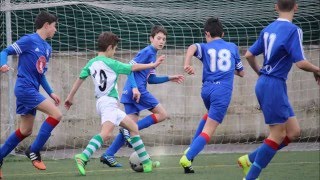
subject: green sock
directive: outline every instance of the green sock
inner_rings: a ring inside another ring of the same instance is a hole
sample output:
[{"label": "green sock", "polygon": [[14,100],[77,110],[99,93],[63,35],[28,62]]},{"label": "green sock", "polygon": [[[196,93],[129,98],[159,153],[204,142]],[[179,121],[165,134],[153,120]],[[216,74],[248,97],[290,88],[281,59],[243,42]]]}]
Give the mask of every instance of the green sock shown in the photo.
[{"label": "green sock", "polygon": [[150,157],[147,152],[146,153],[145,147],[139,135],[135,135],[137,136],[132,136],[131,139],[131,143],[134,149],[137,153],[141,162],[143,163],[141,164],[145,164],[149,162],[150,162]]},{"label": "green sock", "polygon": [[98,134],[94,136],[93,136],[91,140],[90,139],[89,143],[85,149],[82,153],[88,160],[94,152],[98,149],[100,148],[103,143],[103,141],[102,137]]}]

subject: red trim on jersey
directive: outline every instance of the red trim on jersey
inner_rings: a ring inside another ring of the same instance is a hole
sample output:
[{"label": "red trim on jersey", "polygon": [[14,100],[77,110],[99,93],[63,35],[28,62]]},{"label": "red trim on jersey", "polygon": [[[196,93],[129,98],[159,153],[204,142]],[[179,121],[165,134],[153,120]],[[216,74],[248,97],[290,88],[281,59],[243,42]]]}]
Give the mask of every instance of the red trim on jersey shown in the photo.
[{"label": "red trim on jersey", "polygon": [[283,143],[286,147],[290,142],[291,144],[291,141],[288,137],[287,135],[283,141]]},{"label": "red trim on jersey", "polygon": [[277,143],[270,139],[266,139],[265,138],[264,143],[269,146],[275,150],[278,150],[279,146]]},{"label": "red trim on jersey", "polygon": [[200,137],[201,135],[204,139],[205,138],[207,144],[210,140],[210,139],[209,135],[203,132],[201,132]]},{"label": "red trim on jersey", "polygon": [[46,120],[47,123],[54,127],[60,122],[61,121],[59,121],[52,117],[48,116],[48,118]]},{"label": "red trim on jersey", "polygon": [[20,130],[21,129],[17,129],[15,132],[16,135],[19,139],[21,141],[28,136],[23,135]]},{"label": "red trim on jersey", "polygon": [[207,113],[201,118],[205,121],[206,121],[208,117],[208,113]]},{"label": "red trim on jersey", "polygon": [[154,124],[158,123],[157,116],[156,118],[155,114],[152,114],[151,116],[152,120],[153,118]]}]

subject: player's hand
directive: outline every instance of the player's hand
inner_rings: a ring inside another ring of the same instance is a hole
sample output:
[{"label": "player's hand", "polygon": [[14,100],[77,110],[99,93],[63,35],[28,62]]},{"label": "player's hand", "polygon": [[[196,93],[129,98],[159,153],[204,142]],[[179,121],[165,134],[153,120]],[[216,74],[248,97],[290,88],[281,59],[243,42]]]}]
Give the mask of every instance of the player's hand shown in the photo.
[{"label": "player's hand", "polygon": [[138,88],[133,88],[132,90],[133,96],[133,100],[135,100],[138,104],[141,96],[140,90],[139,92]]},{"label": "player's hand", "polygon": [[59,105],[61,100],[60,100],[59,96],[55,95],[57,94],[51,93],[50,96],[54,101],[56,106],[58,106]]},{"label": "player's hand", "polygon": [[186,65],[188,66],[184,66],[184,71],[190,75],[195,74],[194,68],[190,65]]},{"label": "player's hand", "polygon": [[182,75],[171,75],[173,76],[169,76],[170,81],[175,82],[179,84],[183,82],[184,80],[184,76]]},{"label": "player's hand", "polygon": [[2,66],[1,65],[0,70],[3,74],[4,73],[10,70],[11,68],[7,65],[6,64]]},{"label": "player's hand", "polygon": [[73,98],[68,97],[65,101],[64,105],[67,110],[71,109],[70,108],[73,104]]},{"label": "player's hand", "polygon": [[320,86],[320,72],[316,73],[314,73],[314,77],[318,85]]},{"label": "player's hand", "polygon": [[161,56],[157,58],[156,62],[154,64],[154,68],[158,67],[165,59],[165,55],[161,55]]}]

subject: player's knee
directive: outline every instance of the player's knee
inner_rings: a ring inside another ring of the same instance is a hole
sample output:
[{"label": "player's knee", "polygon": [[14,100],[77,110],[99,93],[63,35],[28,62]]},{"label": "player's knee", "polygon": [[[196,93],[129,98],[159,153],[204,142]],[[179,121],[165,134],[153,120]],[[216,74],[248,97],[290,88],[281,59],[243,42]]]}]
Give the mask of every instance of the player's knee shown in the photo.
[{"label": "player's knee", "polygon": [[136,123],[134,126],[129,129],[131,129],[130,132],[131,136],[139,135],[138,125],[137,127]]},{"label": "player's knee", "polygon": [[55,113],[52,117],[57,120],[60,121],[62,118],[62,114],[59,110],[59,112]]},{"label": "player's knee", "polygon": [[168,118],[168,115],[166,111],[164,111],[160,113],[159,116],[158,122],[164,121],[164,120]]},{"label": "player's knee", "polygon": [[112,138],[112,133],[105,132],[101,132],[100,135],[102,138],[104,142]]},{"label": "player's knee", "polygon": [[20,131],[23,136],[27,137],[31,135],[33,131],[32,129],[21,129],[20,127]]},{"label": "player's knee", "polygon": [[296,139],[300,137],[301,133],[301,131],[300,127],[296,127],[295,129],[291,129],[291,130],[287,135],[288,137],[291,141]]}]

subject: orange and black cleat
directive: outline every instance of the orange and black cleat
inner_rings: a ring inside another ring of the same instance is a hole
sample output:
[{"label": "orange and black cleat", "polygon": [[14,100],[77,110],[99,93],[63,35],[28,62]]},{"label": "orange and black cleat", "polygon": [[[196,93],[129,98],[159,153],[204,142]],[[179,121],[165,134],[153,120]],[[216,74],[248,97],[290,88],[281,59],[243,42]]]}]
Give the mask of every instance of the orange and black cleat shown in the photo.
[{"label": "orange and black cleat", "polygon": [[33,166],[40,170],[46,170],[46,166],[45,165],[41,159],[41,156],[39,152],[38,153],[32,152],[31,153],[30,147],[25,151],[25,155],[32,161]]}]

